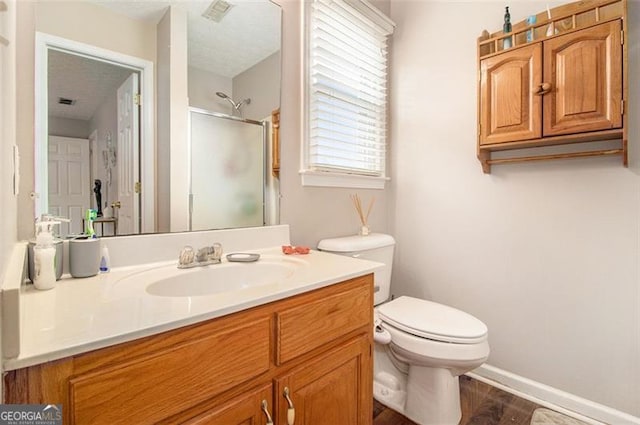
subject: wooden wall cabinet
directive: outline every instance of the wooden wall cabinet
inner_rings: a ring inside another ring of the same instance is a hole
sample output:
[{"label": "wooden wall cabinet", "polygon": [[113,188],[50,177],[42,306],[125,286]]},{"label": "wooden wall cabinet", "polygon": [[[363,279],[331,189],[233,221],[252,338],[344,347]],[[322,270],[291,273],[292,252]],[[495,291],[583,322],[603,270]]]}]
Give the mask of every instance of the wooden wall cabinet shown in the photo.
[{"label": "wooden wall cabinet", "polygon": [[5,403],[35,403],[62,404],[64,423],[73,425],[160,424],[221,425],[248,424],[273,425],[370,425],[372,416],[372,343],[373,293],[372,274],[241,312],[161,334],[56,361],[8,372],[5,378]]},{"label": "wooden wall cabinet", "polygon": [[[490,172],[491,165],[500,163],[606,155],[623,155],[623,164],[627,166],[627,142],[624,105],[626,90],[626,46],[624,42],[626,15],[626,0],[593,0],[569,4],[552,10],[553,20],[546,19],[546,14],[538,18],[539,26],[517,24],[510,36],[515,46],[509,49],[502,49],[502,40],[507,36],[501,32],[491,35],[486,34],[479,39],[479,111],[478,156],[486,173]],[[574,150],[570,153],[532,156],[515,156],[497,159],[491,157],[491,152],[593,141],[606,141],[616,143],[619,148],[589,151]],[[534,41],[526,41],[527,31],[533,31]],[[551,27],[555,31],[543,33]]]}]

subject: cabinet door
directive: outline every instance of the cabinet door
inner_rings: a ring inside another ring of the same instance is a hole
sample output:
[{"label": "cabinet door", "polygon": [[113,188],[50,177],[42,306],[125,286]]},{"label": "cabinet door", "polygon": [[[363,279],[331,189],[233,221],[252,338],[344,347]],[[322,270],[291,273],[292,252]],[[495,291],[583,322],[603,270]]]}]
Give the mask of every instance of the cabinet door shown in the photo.
[{"label": "cabinet door", "polygon": [[622,124],[621,106],[622,96],[622,64],[621,21],[614,21],[552,39],[544,42],[544,81],[551,83],[551,92],[544,95],[544,123],[543,134],[547,136],[620,128]]},{"label": "cabinet door", "polygon": [[542,67],[542,49],[540,43],[536,43],[514,49],[481,61],[480,92],[480,145],[509,142],[514,141],[533,139],[541,137],[541,114],[542,102],[539,96],[533,93],[540,87]]},{"label": "cabinet door", "polygon": [[272,400],[272,386],[269,382],[269,384],[247,392],[241,396],[219,406],[212,410],[185,423],[185,425],[267,425],[267,413],[272,420],[273,409]]},{"label": "cabinet door", "polygon": [[371,354],[369,337],[363,335],[344,345],[319,356],[308,363],[277,380],[276,394],[278,410],[278,425],[360,425],[371,424],[373,407]]}]

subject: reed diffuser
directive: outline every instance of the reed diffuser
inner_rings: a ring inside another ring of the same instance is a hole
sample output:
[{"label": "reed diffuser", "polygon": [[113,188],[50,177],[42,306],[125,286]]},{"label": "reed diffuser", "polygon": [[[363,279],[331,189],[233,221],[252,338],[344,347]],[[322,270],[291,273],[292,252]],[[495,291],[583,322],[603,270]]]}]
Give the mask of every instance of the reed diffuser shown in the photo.
[{"label": "reed diffuser", "polygon": [[356,210],[358,214],[361,224],[361,228],[359,234],[363,236],[369,235],[370,231],[368,225],[368,218],[370,214],[375,201],[375,197],[370,200],[368,207],[365,215],[360,196],[356,194],[350,196]]}]

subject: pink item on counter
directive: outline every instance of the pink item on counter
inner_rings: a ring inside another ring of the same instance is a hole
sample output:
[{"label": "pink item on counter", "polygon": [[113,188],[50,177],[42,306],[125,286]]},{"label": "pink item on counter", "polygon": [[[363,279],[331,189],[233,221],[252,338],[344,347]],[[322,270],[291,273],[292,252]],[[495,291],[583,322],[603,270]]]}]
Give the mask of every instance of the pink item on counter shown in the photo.
[{"label": "pink item on counter", "polygon": [[302,255],[309,254],[310,250],[310,248],[305,246],[289,246],[283,245],[282,248],[282,252],[287,255]]}]

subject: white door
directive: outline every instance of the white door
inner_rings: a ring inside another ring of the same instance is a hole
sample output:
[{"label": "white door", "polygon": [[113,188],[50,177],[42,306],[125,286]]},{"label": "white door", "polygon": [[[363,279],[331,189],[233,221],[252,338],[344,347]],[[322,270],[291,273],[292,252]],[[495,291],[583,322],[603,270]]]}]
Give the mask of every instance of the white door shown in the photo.
[{"label": "white door", "polygon": [[93,190],[90,179],[89,152],[89,141],[84,139],[50,136],[48,144],[48,181],[49,213],[58,216],[69,218],[71,223],[61,223],[60,228],[60,235],[65,236],[69,234],[79,234],[83,232],[82,221],[85,211],[92,206],[91,197]]},{"label": "white door", "polygon": [[120,204],[118,212],[118,234],[129,234],[140,233],[140,193],[136,193],[136,184],[139,178],[139,106],[136,98],[139,91],[138,73],[132,73],[130,77],[121,85],[117,92],[118,137],[117,142],[118,197]]}]

